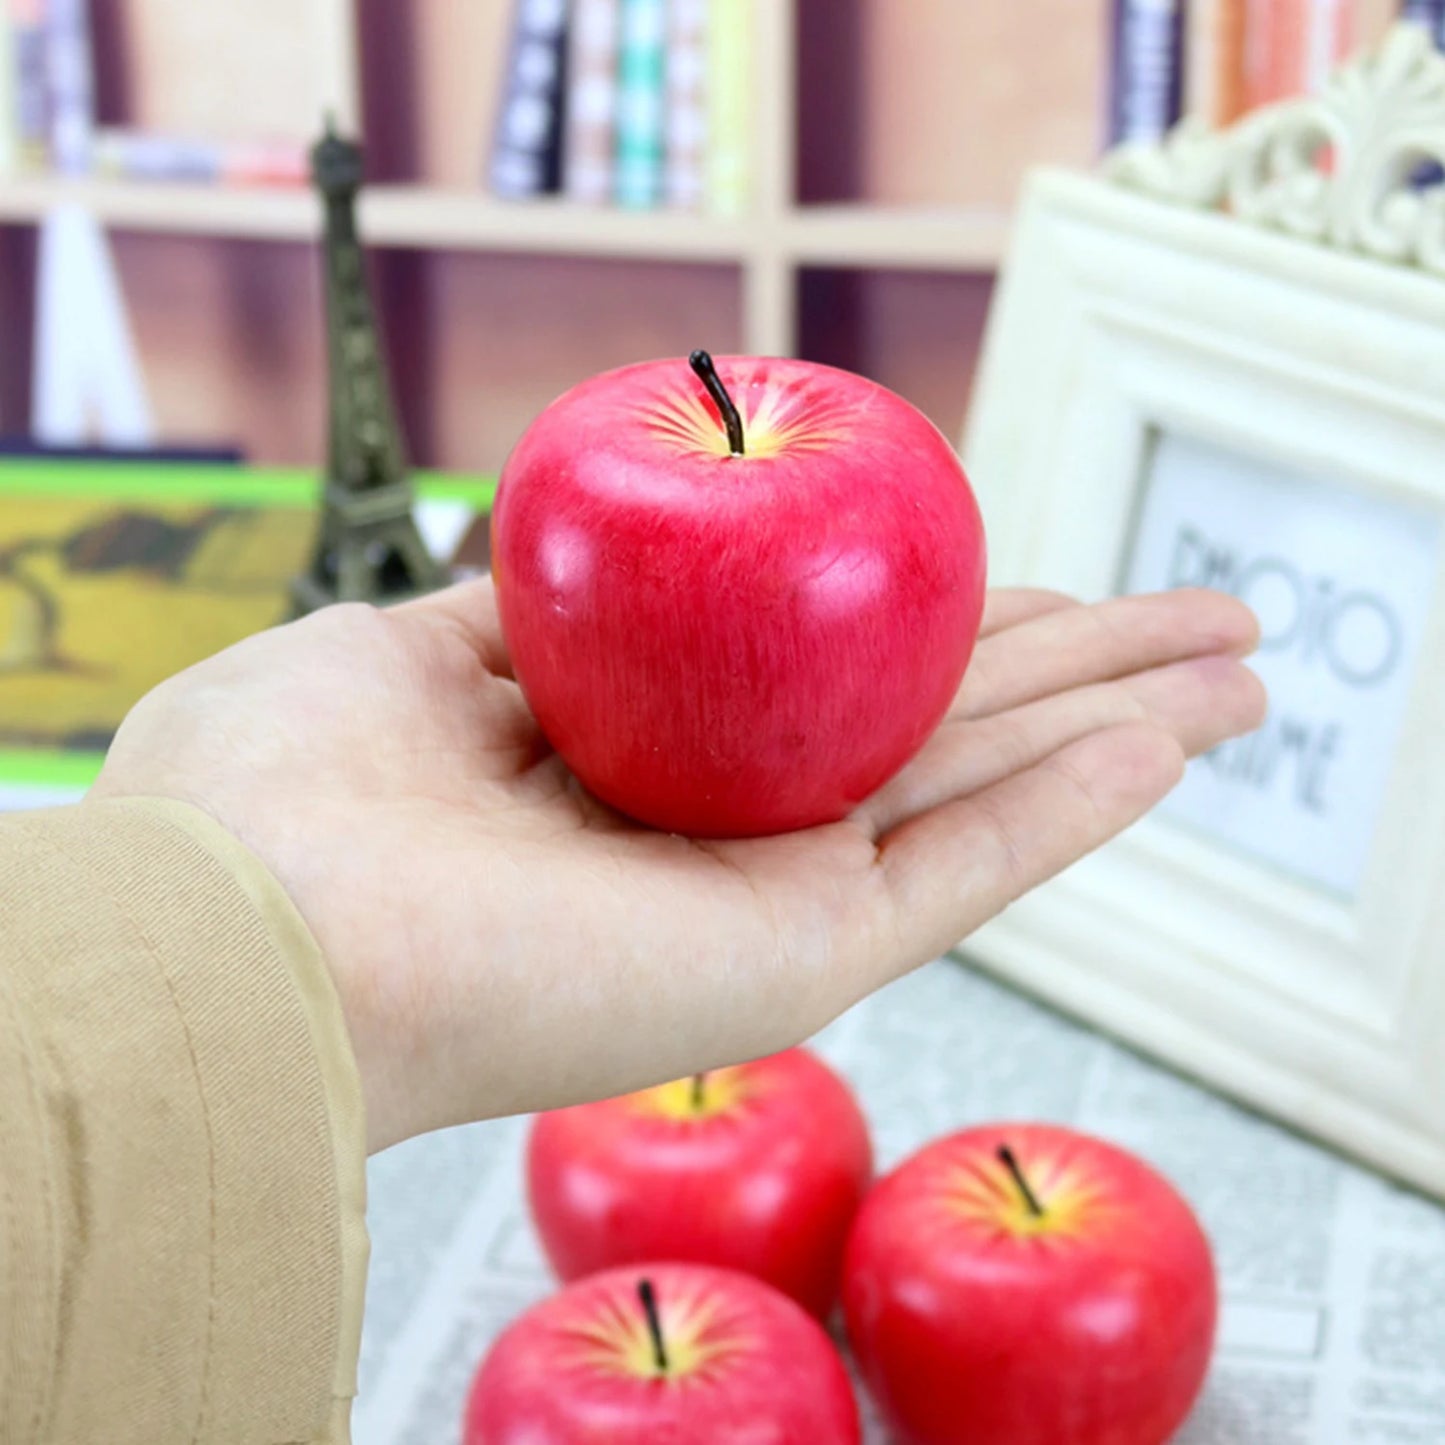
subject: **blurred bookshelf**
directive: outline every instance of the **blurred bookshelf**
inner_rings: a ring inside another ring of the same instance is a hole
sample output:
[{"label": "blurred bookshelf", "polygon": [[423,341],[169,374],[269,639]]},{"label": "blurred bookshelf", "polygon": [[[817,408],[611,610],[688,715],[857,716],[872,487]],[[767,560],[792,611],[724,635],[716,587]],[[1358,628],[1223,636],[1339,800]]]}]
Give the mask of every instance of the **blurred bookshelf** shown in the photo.
[{"label": "blurred bookshelf", "polygon": [[[743,0],[749,20],[748,201],[736,214],[495,198],[483,186],[504,75],[513,0],[251,0],[246,7],[195,6],[194,0],[90,0],[102,119],[164,131],[232,135],[240,124],[299,145],[312,138],[325,111],[363,140],[372,177],[359,210],[412,453],[426,466],[493,472],[528,419],[566,386],[603,367],[694,348],[802,355],[862,370],[913,398],[951,436],[960,430],[994,277],[1005,253],[1020,175],[1036,161],[1088,165],[1100,148],[1109,0],[909,0]],[[31,316],[36,225],[60,203],[79,202],[109,231],[155,411],[166,440],[225,438],[263,462],[314,463],[325,438],[322,320],[314,250],[320,207],[307,188],[57,177],[21,171],[0,176],[0,336],[25,336]],[[25,406],[29,364],[9,342],[0,349],[0,426],[13,426]],[[1384,0],[1357,0],[1361,38],[1379,31],[1392,7]]]}]

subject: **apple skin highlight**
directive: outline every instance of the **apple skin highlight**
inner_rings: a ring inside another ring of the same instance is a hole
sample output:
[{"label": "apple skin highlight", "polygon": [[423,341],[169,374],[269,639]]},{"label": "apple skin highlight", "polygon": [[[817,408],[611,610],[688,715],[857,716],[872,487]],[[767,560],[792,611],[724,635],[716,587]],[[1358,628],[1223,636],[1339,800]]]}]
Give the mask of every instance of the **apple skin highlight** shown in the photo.
[{"label": "apple skin highlight", "polygon": [[880,385],[837,369],[786,359],[717,358],[716,369],[742,418],[746,452],[733,456],[719,408],[684,357],[609,371],[565,393],[535,420],[504,465],[492,519],[492,554],[500,616],[518,681],[547,739],[591,792],[627,816],[659,828],[698,837],[763,836],[841,819],[906,763],[938,726],[958,688],[977,637],[986,580],[985,543],[978,507],[953,447],[919,411]]}]

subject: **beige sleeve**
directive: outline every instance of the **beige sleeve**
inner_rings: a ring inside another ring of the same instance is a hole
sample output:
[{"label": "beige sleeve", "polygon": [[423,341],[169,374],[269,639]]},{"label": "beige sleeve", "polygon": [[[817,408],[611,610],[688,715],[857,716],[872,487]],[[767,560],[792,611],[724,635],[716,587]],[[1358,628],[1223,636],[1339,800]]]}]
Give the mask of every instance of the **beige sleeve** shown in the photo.
[{"label": "beige sleeve", "polygon": [[317,947],[282,889],[257,860],[204,814],[178,803],[109,800],[0,820],[0,1440],[7,1445],[146,1445],[346,1441],[355,1376],[366,1265],[364,1135],[360,1089],[338,1002]]}]

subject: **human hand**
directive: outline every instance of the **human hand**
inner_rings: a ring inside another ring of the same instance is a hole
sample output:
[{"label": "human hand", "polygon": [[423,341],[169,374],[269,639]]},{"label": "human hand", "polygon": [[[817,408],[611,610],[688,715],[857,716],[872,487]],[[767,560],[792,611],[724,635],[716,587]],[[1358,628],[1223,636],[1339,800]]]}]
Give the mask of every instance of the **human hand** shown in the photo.
[{"label": "human hand", "polygon": [[774,838],[704,843],[635,826],[586,794],[541,737],[511,674],[488,579],[384,611],[348,604],[254,637],[162,684],[137,705],[118,733],[92,797],[173,797],[204,809],[256,853],[284,886],[315,935],[334,977],[362,1076],[372,1150],[440,1125],[600,1098],[795,1045],[861,997],[957,943],[1010,902],[1135,821],[1177,782],[1185,757],[1260,724],[1263,690],[1239,660],[1257,641],[1253,615],[1220,594],[1184,591],[1084,607],[1047,592],[992,593],[974,659],[948,718],[916,759],[844,822]]}]

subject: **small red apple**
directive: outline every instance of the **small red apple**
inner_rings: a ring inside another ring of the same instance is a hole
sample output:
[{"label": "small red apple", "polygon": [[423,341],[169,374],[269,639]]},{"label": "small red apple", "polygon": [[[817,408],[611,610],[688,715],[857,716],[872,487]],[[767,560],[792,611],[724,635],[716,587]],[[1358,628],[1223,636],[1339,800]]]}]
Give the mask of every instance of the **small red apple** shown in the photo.
[{"label": "small red apple", "polygon": [[860,1445],[860,1423],[846,1370],[821,1326],[778,1292],[745,1275],[698,1266],[652,1263],[645,1271],[622,1269],[591,1276],[528,1311],[500,1336],[474,1378],[466,1409],[462,1445],[807,1445]]},{"label": "small red apple", "polygon": [[764,1059],[618,1098],[543,1114],[533,1124],[527,1151],[528,1191],[532,1214],[546,1253],[559,1276],[567,1281],[606,1267],[660,1258],[692,1261],[740,1270],[762,1278],[822,1318],[836,1301],[847,1232],[872,1178],[872,1155],[866,1123],[849,1087],[816,1056],[797,1048]]},{"label": "small red apple", "polygon": [[878,1184],[859,1214],[846,1251],[844,1299],[849,1337],[867,1383],[901,1445],[1163,1445],[1186,1419],[1207,1373],[1216,1321],[1216,1284],[1210,1249],[1195,1216],[1173,1187],[1141,1161],[1104,1142],[1054,1126],[983,1127],[955,1134],[920,1151]]},{"label": "small red apple", "polygon": [[983,607],[986,555],[979,511],[955,451],[923,414],[885,388],[851,373],[790,359],[707,356],[695,352],[696,376],[683,359],[633,365],[595,377],[555,400],[528,429],[503,467],[492,520],[492,555],[500,618],[518,681],[545,735],[590,792],[636,820],[696,837],[778,833],[842,818],[917,752],[943,717],[971,655]]}]

